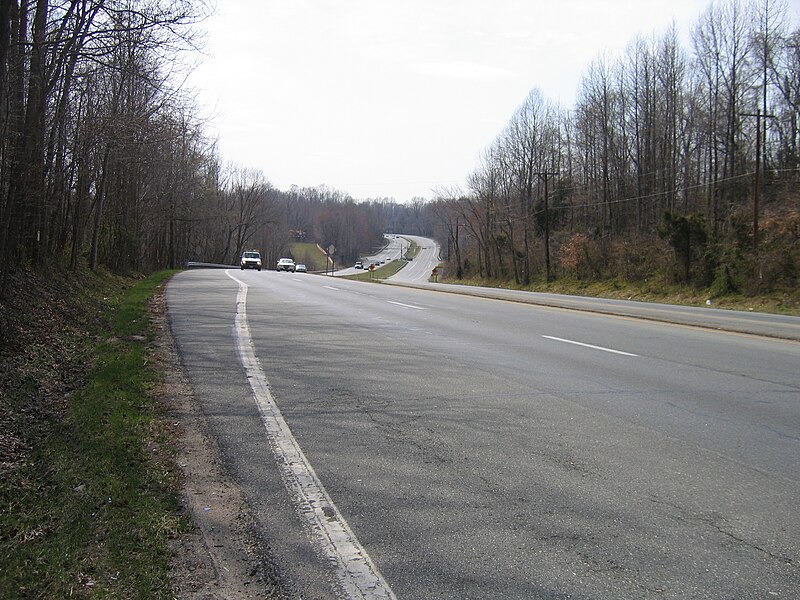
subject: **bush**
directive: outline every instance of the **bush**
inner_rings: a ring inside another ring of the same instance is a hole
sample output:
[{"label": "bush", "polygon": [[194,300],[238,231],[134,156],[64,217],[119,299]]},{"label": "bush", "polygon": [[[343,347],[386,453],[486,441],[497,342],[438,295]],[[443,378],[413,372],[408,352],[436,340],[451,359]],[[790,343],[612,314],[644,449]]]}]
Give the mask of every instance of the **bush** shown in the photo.
[{"label": "bush", "polygon": [[603,277],[607,269],[610,245],[606,240],[595,238],[583,233],[578,233],[570,236],[565,243],[560,246],[556,253],[557,265],[568,274],[572,274],[578,280],[594,280]]},{"label": "bush", "polygon": [[686,215],[665,211],[663,216],[663,220],[658,231],[660,237],[668,242],[674,251],[678,269],[675,274],[676,280],[689,283],[694,279],[692,269],[698,258],[705,255],[708,233],[705,218],[702,214],[692,214]]},{"label": "bush", "polygon": [[669,254],[667,245],[660,239],[652,237],[637,237],[629,240],[621,240],[612,242],[610,252],[611,268],[614,276],[629,282],[643,281],[657,273],[662,272],[669,266],[666,258]]}]

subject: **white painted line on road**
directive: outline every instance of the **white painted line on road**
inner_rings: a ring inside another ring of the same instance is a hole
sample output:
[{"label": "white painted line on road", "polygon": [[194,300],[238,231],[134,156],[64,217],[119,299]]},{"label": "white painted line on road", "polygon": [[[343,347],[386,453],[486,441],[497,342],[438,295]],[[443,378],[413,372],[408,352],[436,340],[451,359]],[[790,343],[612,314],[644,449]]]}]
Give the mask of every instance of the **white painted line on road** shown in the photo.
[{"label": "white painted line on road", "polygon": [[292,497],[299,514],[303,517],[316,552],[333,566],[336,577],[347,599],[371,600],[384,599],[395,600],[396,597],[330,497],[293,435],[270,392],[268,381],[256,356],[247,318],[246,307],[248,285],[226,271],[229,277],[239,284],[234,332],[235,341],[241,362],[244,368],[284,482]]},{"label": "white painted line on road", "polygon": [[325,285],[324,288],[336,291],[340,291],[340,288],[338,288],[331,286]]},{"label": "white painted line on road", "polygon": [[612,349],[580,342],[561,338],[552,336],[543,335],[542,337],[548,339],[562,342],[598,350],[616,354],[621,355],[633,357],[637,357],[638,355],[630,353]]},{"label": "white painted line on road", "polygon": [[388,303],[400,306],[407,308],[418,310],[426,310],[425,308],[417,306],[402,303],[394,301],[387,301]]}]

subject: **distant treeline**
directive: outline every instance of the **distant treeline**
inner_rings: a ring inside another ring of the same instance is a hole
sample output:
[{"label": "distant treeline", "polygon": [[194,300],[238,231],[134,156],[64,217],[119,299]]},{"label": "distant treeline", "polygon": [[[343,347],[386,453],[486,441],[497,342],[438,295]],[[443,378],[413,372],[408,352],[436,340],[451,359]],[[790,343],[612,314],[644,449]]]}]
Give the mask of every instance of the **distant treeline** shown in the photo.
[{"label": "distant treeline", "polygon": [[207,3],[190,0],[0,0],[0,285],[12,270],[33,265],[71,269],[103,266],[118,272],[144,272],[182,264],[187,260],[234,262],[244,247],[260,247],[270,258],[283,254],[291,239],[306,237],[351,258],[381,241],[383,230],[398,227],[422,232],[414,216],[419,213],[418,202],[403,208],[385,200],[356,203],[346,195],[328,188],[276,190],[260,171],[222,165],[213,142],[207,138],[201,116],[181,85],[186,55],[196,50],[196,37]]},{"label": "distant treeline", "polygon": [[635,39],[622,56],[599,58],[587,68],[573,109],[556,106],[534,88],[485,154],[463,190],[439,190],[436,199],[399,204],[388,198],[359,201],[329,187],[276,189],[262,172],[238,166],[224,166],[195,106],[180,85],[185,55],[196,50],[195,36],[207,4],[198,0],[4,0],[0,2],[0,291],[10,271],[32,265],[72,269],[103,266],[118,272],[144,272],[183,264],[187,260],[232,263],[244,248],[259,248],[270,262],[286,252],[290,241],[303,240],[336,247],[337,261],[352,260],[379,243],[385,231],[437,236],[445,250],[451,275],[511,279],[523,284],[537,277],[644,278],[655,273],[727,291],[798,285],[800,224],[800,30],[789,22],[787,0],[724,0],[711,4],[692,31],[690,48],[683,48],[674,27],[659,37]]}]

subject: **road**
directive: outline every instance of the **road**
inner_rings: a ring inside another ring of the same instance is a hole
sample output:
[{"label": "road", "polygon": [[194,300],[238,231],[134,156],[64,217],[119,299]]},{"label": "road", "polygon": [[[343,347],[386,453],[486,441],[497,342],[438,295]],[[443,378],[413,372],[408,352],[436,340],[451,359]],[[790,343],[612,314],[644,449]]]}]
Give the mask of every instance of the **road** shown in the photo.
[{"label": "road", "polygon": [[[375,264],[378,271],[390,262],[402,258],[409,247],[409,241],[403,237],[394,235],[385,235],[385,246],[379,251],[374,254],[362,257],[362,261],[366,267],[370,264]],[[356,269],[352,266],[337,269],[335,276],[351,275],[363,273],[363,270]]]},{"label": "road", "polygon": [[[227,462],[256,516],[264,540],[301,597],[494,598],[795,598],[800,596],[800,518],[795,507],[800,489],[800,343],[478,297],[288,273],[199,270],[180,273],[167,288],[171,328],[199,402]],[[374,593],[350,592],[317,539],[321,534],[304,516],[329,500],[318,512],[333,524],[346,522],[358,563],[368,565],[362,578],[379,577]],[[304,508],[283,465],[302,461],[272,456],[283,442],[270,441],[266,422],[278,414],[325,493]],[[265,407],[255,389],[267,389],[275,408]],[[242,367],[250,351],[258,364]]]},{"label": "road", "polygon": [[[381,250],[370,256],[364,257],[363,261],[366,266],[372,263],[376,264],[376,273],[380,277],[380,269],[387,265],[392,261],[399,259],[406,254],[411,242],[415,243],[418,247],[418,254],[399,271],[388,279],[395,282],[421,284],[427,282],[431,276],[431,270],[439,264],[439,248],[433,240],[419,236],[386,234],[386,246]],[[364,272],[351,266],[336,271],[335,276],[358,274]],[[382,259],[385,263],[381,264]]]},{"label": "road", "polygon": [[412,283],[418,284],[427,282],[431,277],[433,269],[439,265],[440,261],[439,254],[440,250],[437,244],[431,239],[418,236],[404,235],[404,239],[415,244],[418,248],[418,252],[412,261],[407,263],[405,267],[388,279],[393,282]]}]

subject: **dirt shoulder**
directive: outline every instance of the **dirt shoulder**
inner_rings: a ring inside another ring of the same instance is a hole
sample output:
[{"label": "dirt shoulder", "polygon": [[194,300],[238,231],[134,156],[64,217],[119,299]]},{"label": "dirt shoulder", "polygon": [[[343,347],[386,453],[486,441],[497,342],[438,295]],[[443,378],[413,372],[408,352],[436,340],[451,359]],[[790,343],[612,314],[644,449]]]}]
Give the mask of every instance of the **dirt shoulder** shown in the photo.
[{"label": "dirt shoulder", "polygon": [[282,599],[286,598],[278,569],[264,550],[254,528],[254,522],[241,491],[228,475],[215,441],[209,434],[205,418],[193,400],[192,390],[171,335],[166,312],[164,292],[152,301],[152,326],[157,335],[154,351],[165,379],[158,393],[165,408],[164,425],[173,432],[176,448],[175,459],[181,475],[181,501],[194,526],[193,531],[178,537],[174,543],[175,558],[171,567],[175,598],[198,600]]}]

